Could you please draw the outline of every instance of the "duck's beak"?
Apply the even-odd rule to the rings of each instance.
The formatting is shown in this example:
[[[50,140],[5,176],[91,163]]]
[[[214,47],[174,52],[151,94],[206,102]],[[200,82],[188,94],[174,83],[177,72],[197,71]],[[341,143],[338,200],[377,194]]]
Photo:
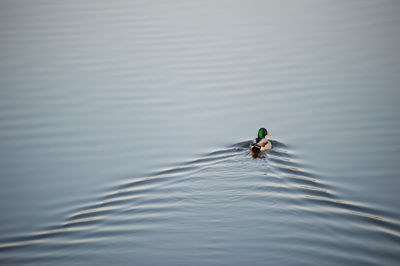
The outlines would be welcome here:
[[[267,133],[267,135],[272,136],[270,133]]]

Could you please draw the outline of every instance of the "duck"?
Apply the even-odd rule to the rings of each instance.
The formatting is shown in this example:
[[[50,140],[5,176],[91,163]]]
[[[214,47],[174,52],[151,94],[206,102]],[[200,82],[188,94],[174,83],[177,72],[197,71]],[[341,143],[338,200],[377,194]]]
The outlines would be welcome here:
[[[267,135],[270,136],[272,135],[264,128],[260,128],[258,132],[257,138],[254,139],[250,145],[250,149],[251,153],[254,157],[256,157],[262,152],[267,150],[272,149],[272,142],[265,138]]]

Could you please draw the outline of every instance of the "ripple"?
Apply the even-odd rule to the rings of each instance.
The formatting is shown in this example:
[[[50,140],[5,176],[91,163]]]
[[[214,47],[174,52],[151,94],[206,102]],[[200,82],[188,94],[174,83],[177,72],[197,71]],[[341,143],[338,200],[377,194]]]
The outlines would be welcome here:
[[[293,3],[204,1],[200,2],[168,1],[158,3],[117,0],[89,2],[3,2],[0,11],[0,128],[1,174],[0,265],[36,264],[41,265],[100,264],[171,265],[262,265],[266,261],[279,265],[296,264],[397,265],[399,260],[398,172],[399,150],[399,65],[398,46],[400,5],[394,2],[378,3],[362,1],[318,4],[305,1]],[[256,126],[268,126],[273,132],[273,148],[254,160],[249,155],[249,137]]]
[[[234,230],[251,223],[256,228],[264,228],[263,223],[272,224],[279,223],[285,227],[297,228],[289,239],[296,243],[285,243],[285,234],[275,237],[279,247],[298,252],[300,243],[312,243],[312,247],[299,249],[304,253],[303,259],[318,245],[321,256],[331,255],[337,258],[343,257],[344,262],[353,257],[346,250],[342,250],[338,242],[325,233],[320,234],[311,225],[313,220],[318,220],[318,226],[352,242],[356,245],[361,245],[370,238],[382,238],[397,244],[400,244],[400,222],[392,213],[359,203],[346,201],[338,196],[338,186],[329,182],[327,177],[322,178],[292,155],[291,149],[283,143],[276,141],[277,145],[262,158],[251,160],[248,154],[249,141],[243,141],[226,148],[222,148],[176,166],[160,170],[146,176],[130,178],[101,192],[97,201],[77,206],[73,212],[65,218],[65,223],[52,226],[46,230],[28,235],[17,236],[1,240],[0,251],[24,249],[29,246],[41,245],[53,248],[74,245],[85,235],[84,243],[90,244],[100,239],[131,235],[137,240],[146,241],[147,237],[158,235],[162,238],[170,235],[186,233],[207,228],[223,232]],[[253,236],[255,252],[265,239]],[[214,247],[223,252],[228,247],[235,249],[236,245],[218,244]],[[221,243],[228,241],[230,237],[219,236]],[[364,257],[365,261],[371,262],[375,257]],[[231,210],[237,210],[241,215],[235,216]],[[201,245],[207,245],[208,240],[204,239]],[[363,253],[366,246],[357,251]],[[247,229],[249,234],[253,234],[253,230]],[[239,237],[246,237],[238,233],[234,233]],[[285,148],[283,153],[280,148]],[[257,215],[252,214],[257,211]]]

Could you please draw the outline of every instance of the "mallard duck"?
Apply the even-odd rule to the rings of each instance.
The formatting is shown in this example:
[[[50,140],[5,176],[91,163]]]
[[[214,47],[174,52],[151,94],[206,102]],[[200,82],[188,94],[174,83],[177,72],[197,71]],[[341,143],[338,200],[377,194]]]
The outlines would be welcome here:
[[[259,153],[272,148],[272,144],[269,140],[264,137],[267,136],[271,136],[271,134],[264,128],[260,128],[258,132],[258,134],[257,138],[253,140],[253,141],[250,145],[250,149],[253,156],[257,156]]]

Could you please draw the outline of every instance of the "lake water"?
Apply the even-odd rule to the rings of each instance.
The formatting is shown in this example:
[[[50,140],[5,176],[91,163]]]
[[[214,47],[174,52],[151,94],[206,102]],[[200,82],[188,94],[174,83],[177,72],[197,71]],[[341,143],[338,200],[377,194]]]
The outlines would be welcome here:
[[[399,265],[400,261],[400,104],[400,3],[396,1],[1,1],[0,9],[0,265],[364,265]],[[254,160],[249,154],[248,146],[260,127],[266,127],[272,135],[273,149]]]

